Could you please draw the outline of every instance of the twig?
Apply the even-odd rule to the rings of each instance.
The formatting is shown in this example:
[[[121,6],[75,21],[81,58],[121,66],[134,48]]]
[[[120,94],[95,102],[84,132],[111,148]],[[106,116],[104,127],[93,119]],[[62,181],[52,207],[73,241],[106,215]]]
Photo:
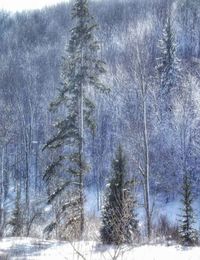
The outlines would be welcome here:
[[[84,256],[84,255],[79,252],[70,240],[69,242],[76,254],[82,258],[83,260],[87,260]]]

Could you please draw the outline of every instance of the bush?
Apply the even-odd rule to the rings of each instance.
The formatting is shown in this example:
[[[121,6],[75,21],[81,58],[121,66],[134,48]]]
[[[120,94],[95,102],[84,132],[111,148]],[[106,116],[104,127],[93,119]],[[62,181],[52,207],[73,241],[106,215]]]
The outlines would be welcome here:
[[[161,240],[161,242],[172,241],[179,242],[180,238],[178,227],[178,224],[174,224],[170,222],[170,221],[166,215],[160,215],[158,219],[158,221],[156,225],[154,225],[154,230],[155,236]]]

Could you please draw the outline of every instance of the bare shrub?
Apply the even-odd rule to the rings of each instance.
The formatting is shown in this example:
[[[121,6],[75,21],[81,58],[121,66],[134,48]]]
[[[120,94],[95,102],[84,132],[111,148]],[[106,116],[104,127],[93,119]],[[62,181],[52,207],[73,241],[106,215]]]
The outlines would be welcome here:
[[[84,234],[83,236],[85,240],[99,241],[99,232],[101,223],[100,222],[100,218],[94,213],[96,212],[92,212],[92,213],[87,216],[86,215],[85,223],[85,227]]]
[[[178,230],[178,224],[174,224],[170,222],[170,221],[166,215],[160,215],[158,219],[158,223],[153,226],[154,232],[155,237],[160,240],[159,242],[171,241],[175,241],[178,242],[180,238]]]

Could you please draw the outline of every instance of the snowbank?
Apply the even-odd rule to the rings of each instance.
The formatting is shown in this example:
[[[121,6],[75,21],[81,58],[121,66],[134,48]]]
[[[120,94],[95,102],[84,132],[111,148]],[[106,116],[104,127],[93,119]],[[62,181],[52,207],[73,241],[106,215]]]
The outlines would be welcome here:
[[[0,243],[0,259],[4,259],[3,256],[7,259],[49,260],[79,260],[83,259],[88,260],[110,260],[114,259],[125,260],[200,260],[200,247],[188,248],[183,248],[179,246],[169,246],[169,247],[160,245],[154,246],[149,246],[149,245],[133,248],[129,247],[125,247],[117,248],[101,246],[96,243],[92,241],[86,242],[80,242],[70,243],[55,241],[46,241],[37,239],[23,238],[11,238],[7,239],[3,239]]]

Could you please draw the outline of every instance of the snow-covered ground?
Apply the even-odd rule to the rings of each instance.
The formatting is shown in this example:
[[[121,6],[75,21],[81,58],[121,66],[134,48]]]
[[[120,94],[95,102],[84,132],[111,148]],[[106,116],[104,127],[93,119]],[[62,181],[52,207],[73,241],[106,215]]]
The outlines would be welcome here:
[[[179,246],[171,246],[155,245],[157,246],[149,245],[134,248],[128,247],[116,248],[108,247],[104,247],[99,245],[95,242],[82,242],[70,243],[54,241],[46,241],[37,239],[23,238],[10,238],[8,239],[4,239],[0,241],[0,259],[17,259],[48,260],[82,260],[80,259],[89,260],[113,260],[111,259],[120,260],[200,260],[200,248],[196,247],[192,248],[183,248]]]

